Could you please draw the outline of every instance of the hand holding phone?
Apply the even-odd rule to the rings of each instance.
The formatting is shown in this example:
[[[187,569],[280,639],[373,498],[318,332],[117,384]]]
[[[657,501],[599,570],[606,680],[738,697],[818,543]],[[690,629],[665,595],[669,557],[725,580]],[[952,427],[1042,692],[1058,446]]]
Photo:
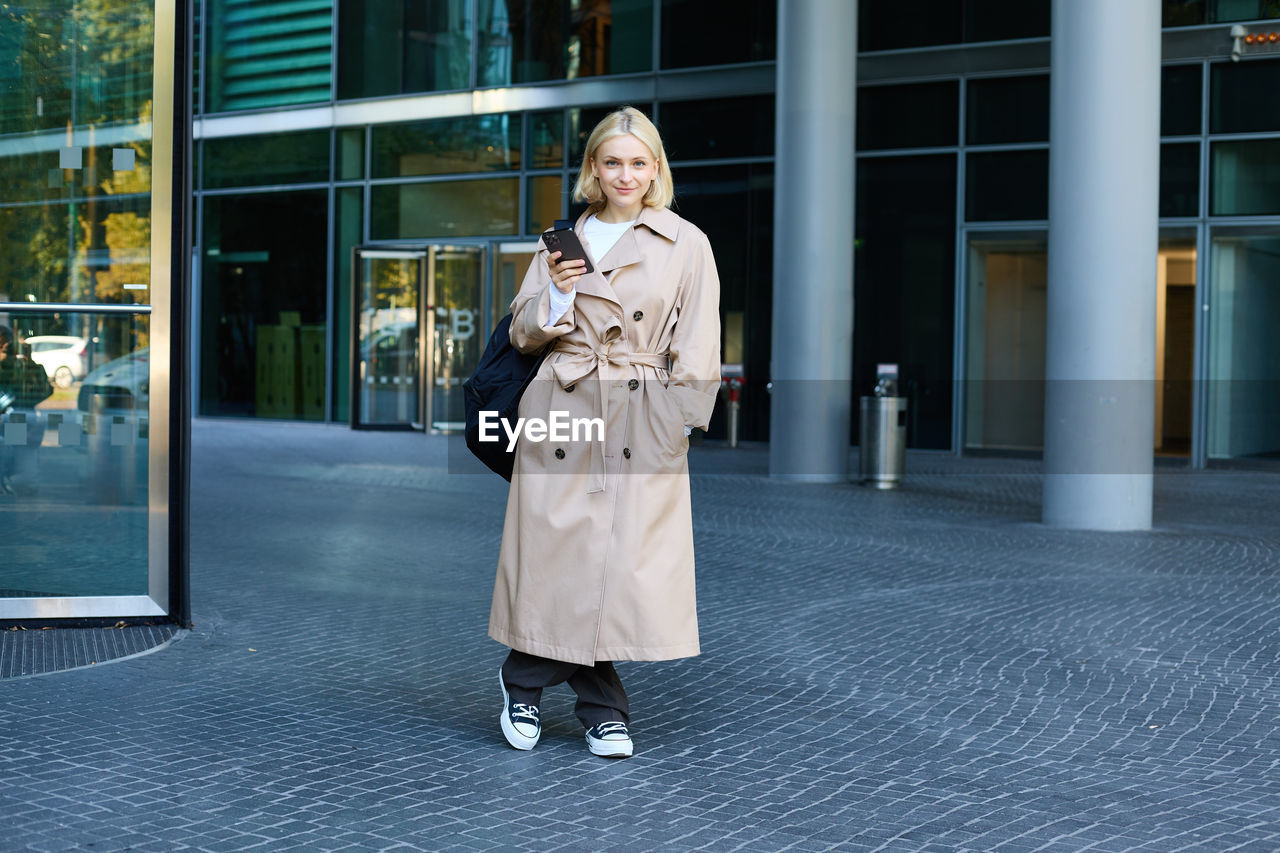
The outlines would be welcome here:
[[[593,272],[594,268],[585,249],[573,229],[558,229],[544,232],[542,236],[543,242],[551,253],[547,260],[551,273],[553,282],[563,292],[567,293],[581,275]]]

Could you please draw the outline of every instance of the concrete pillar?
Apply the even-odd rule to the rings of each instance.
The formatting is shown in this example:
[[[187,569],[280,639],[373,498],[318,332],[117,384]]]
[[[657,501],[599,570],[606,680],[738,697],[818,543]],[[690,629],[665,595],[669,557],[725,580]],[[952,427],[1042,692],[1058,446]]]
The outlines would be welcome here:
[[[850,442],[853,308],[853,269],[857,0],[778,0],[778,20],[772,344],[771,380],[770,473],[774,477],[822,482],[847,479]]]
[[[1052,0],[1049,242],[1046,353],[1045,467],[1042,519],[1049,526],[1098,530],[1150,529],[1152,515],[1156,276],[1158,233],[1161,0]]]

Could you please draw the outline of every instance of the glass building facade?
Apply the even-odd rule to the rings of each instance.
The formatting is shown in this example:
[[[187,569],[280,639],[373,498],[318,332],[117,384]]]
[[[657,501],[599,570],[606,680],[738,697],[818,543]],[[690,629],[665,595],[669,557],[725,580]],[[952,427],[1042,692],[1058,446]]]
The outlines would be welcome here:
[[[185,618],[185,409],[182,396],[185,355],[183,272],[187,152],[186,22],[175,3],[123,0],[43,0],[0,5],[0,542],[0,619]]]
[[[450,430],[460,418],[458,390],[528,264],[539,231],[580,210],[567,196],[587,131],[610,108],[627,102],[650,113],[664,134],[676,182],[678,212],[708,231],[721,273],[724,360],[745,368],[741,438],[767,441],[773,286],[773,260],[776,4],[775,0],[316,0],[255,3],[203,0],[198,4],[196,296],[193,328],[198,414],[342,421],[361,426]],[[877,362],[898,362],[909,405],[908,440],[912,448],[975,453],[1038,453],[1042,443],[1049,146],[1050,0],[971,0],[910,4],[860,0],[858,124],[849,155],[857,158],[855,258],[854,395],[870,393]],[[1280,32],[1280,8],[1268,0],[1165,0],[1162,86],[1157,312],[1157,408],[1153,452],[1204,463],[1280,456],[1280,365],[1267,330],[1280,324],[1280,278],[1272,268],[1280,227],[1280,51],[1261,43],[1232,58],[1231,25]],[[712,438],[725,434],[722,411],[713,419]]]

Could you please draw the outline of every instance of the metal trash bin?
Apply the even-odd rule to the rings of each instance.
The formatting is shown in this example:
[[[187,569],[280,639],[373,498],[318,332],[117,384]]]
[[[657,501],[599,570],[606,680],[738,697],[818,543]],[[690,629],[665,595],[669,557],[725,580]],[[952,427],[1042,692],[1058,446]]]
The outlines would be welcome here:
[[[899,488],[905,466],[907,398],[894,396],[861,396],[860,401],[860,481],[881,490]]]

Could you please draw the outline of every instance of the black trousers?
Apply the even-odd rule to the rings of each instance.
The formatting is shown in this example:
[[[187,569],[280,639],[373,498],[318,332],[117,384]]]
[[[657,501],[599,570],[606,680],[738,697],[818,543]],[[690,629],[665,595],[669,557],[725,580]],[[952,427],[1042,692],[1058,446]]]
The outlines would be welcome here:
[[[611,661],[597,661],[593,667],[558,661],[512,650],[502,667],[503,681],[513,701],[539,705],[543,688],[567,682],[577,695],[575,713],[584,726],[589,728],[602,722],[617,721],[630,724],[628,698]]]

